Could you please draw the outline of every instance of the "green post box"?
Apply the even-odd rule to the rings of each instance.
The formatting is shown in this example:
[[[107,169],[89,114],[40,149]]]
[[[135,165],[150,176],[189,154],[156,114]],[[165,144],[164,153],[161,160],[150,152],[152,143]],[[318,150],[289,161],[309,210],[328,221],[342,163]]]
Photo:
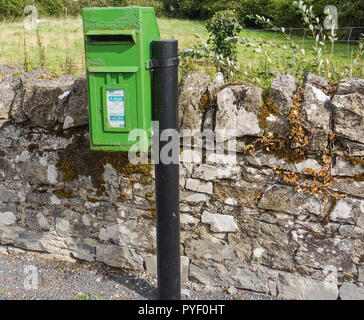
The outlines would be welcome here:
[[[146,130],[148,137],[148,147],[150,146],[151,136],[151,107],[152,103],[151,90],[151,76],[149,68],[151,41],[161,39],[155,15],[153,8],[131,6],[129,7],[84,8],[82,12],[84,27],[85,50],[90,130],[90,142],[92,150],[117,151],[128,151],[138,141],[128,141],[130,131],[136,128]]]

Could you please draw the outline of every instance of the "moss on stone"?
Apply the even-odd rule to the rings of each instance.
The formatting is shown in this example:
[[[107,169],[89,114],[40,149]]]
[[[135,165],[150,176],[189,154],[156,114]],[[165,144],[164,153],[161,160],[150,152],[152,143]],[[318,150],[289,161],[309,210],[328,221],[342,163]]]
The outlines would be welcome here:
[[[213,102],[208,91],[206,91],[202,96],[200,100],[199,107],[200,111],[203,113],[210,109],[211,106]]]
[[[87,197],[88,201],[92,203],[97,203],[99,200],[95,198],[89,197]]]
[[[271,146],[271,154],[273,154],[276,158],[280,159],[284,159],[289,163],[297,163],[301,162],[307,158],[307,155],[300,149],[292,149],[285,143],[282,147],[282,145],[278,143],[278,144]]]
[[[311,235],[317,239],[321,239],[320,240],[331,238],[329,237],[331,236],[327,235],[313,231],[309,233],[311,234]]]
[[[287,120],[290,124],[291,130],[285,137],[281,138],[277,137],[273,132],[269,132],[262,138],[258,139],[252,144],[255,150],[260,149],[269,154],[273,154],[277,159],[284,159],[289,163],[295,163],[300,162],[306,159],[309,152],[308,145],[308,139],[306,133],[300,123],[300,111],[303,93],[302,90],[298,90],[294,97],[294,104],[288,117]],[[266,130],[268,127],[267,119],[270,115],[279,116],[279,108],[268,96],[268,91],[263,93],[262,104],[259,109],[257,114],[259,125],[262,129]],[[295,148],[291,146],[295,144]]]
[[[27,147],[27,151],[31,153],[35,153],[39,155],[39,156],[43,156],[45,151],[40,149],[39,145],[34,143],[30,143]]]
[[[327,211],[321,219],[321,221],[320,221],[323,226],[327,225],[329,222],[330,216],[334,209],[337,203],[337,198],[336,198],[333,196],[331,196],[331,200],[330,206]]]
[[[345,158],[350,164],[354,166],[357,165],[361,165],[364,169],[364,158],[362,158],[354,156],[345,156]]]
[[[134,183],[138,182],[144,185],[151,184],[152,180],[152,164],[138,164],[134,165],[129,162],[127,152],[114,152],[94,151],[90,150],[89,141],[82,135],[74,137],[73,142],[64,150],[58,152],[59,159],[56,165],[57,169],[62,173],[62,182],[70,182],[76,180],[81,176],[90,176],[94,187],[98,189],[95,195],[99,196],[103,195],[105,191],[104,180],[104,166],[109,163],[120,175],[133,176],[132,179]],[[141,178],[135,178],[134,174],[140,174]]]
[[[211,198],[219,202],[224,203],[226,199],[231,198],[236,200],[240,206],[255,207],[258,202],[260,196],[262,191],[266,187],[262,186],[258,188],[254,187],[247,187],[233,186],[228,181],[224,182],[214,183],[214,192]]]
[[[360,157],[346,155],[345,157],[344,157],[346,161],[348,161],[351,165],[355,166],[360,165],[363,169],[364,167],[364,158]],[[359,173],[361,174],[357,174],[354,176],[354,180],[357,182],[361,182],[364,181],[364,173]]]
[[[54,191],[54,194],[60,199],[70,199],[72,196],[72,192],[73,194],[72,190],[58,189]]]
[[[145,195],[147,197],[153,197],[154,193],[153,191],[149,192],[146,192]]]
[[[363,182],[364,180],[364,173],[360,173],[362,174],[358,174],[354,176],[354,180],[357,182]]]
[[[270,155],[274,155],[278,159],[283,159],[287,161],[287,163],[299,163],[307,158],[307,150],[303,150],[300,148],[291,149],[291,140],[284,138],[269,138],[265,136],[264,138],[258,139],[252,143],[254,150],[261,150],[265,153]]]
[[[75,161],[71,160],[73,159],[67,159],[69,158],[62,155],[64,154],[59,154],[59,160],[56,165],[57,169],[62,172],[62,180],[63,182],[67,182],[75,180],[77,180],[79,177],[77,170]]]
[[[262,100],[262,104],[259,109],[258,111],[258,115],[257,115],[259,123],[260,128],[266,130],[268,126],[267,120],[266,120],[271,114],[278,117],[279,113],[278,108],[271,99],[267,98]]]
[[[117,199],[122,201],[131,200],[130,197],[124,194],[120,194]]]
[[[156,209],[150,209],[146,210],[146,211],[150,217],[155,218],[156,218]]]

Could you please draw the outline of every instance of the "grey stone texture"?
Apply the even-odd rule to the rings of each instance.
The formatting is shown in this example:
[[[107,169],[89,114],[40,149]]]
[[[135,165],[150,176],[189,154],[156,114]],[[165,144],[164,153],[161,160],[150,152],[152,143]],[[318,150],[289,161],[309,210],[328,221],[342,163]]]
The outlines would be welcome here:
[[[364,95],[357,92],[341,95],[336,95],[331,102],[331,106],[334,112],[333,117],[335,134],[341,138],[364,144]]]
[[[304,94],[303,96],[304,100],[301,112],[302,124],[305,129],[308,133],[309,137],[309,145],[311,150],[323,150],[327,147],[328,137],[327,139],[330,129],[330,117],[331,115],[329,107],[330,105],[330,97],[325,94],[324,92],[313,85],[307,82],[304,87]]]
[[[336,300],[338,295],[338,286],[336,282],[322,281],[315,280],[305,277],[299,277],[283,274],[279,274],[278,293],[278,297],[287,299],[302,300]]]
[[[241,85],[236,85],[225,88],[218,93],[217,98],[217,104],[218,106],[216,114],[216,120],[215,131],[232,130],[226,134],[226,140],[232,137],[255,136],[262,136],[264,130],[259,127],[258,112],[262,102],[262,90],[248,83],[244,83]]]
[[[16,89],[20,86],[20,79],[15,77],[11,77],[3,80],[4,81],[0,81],[0,128],[7,122],[10,116],[10,112],[12,104],[15,98],[16,93]]]
[[[340,288],[340,296],[341,300],[364,300],[364,288],[363,286],[359,286],[352,283],[344,283]]]
[[[298,85],[297,80],[287,73],[282,75],[278,74],[274,79],[271,84],[269,98],[279,107],[279,115],[282,116],[287,117],[290,111],[293,104],[293,96],[297,89]]]
[[[228,215],[218,214],[213,214],[207,211],[204,211],[201,217],[201,223],[205,223],[210,225],[210,230],[214,232],[237,232],[240,230],[239,229],[233,217]]]
[[[288,74],[282,74],[282,75],[278,73],[272,82],[270,87],[269,98],[274,104],[277,108],[278,114],[276,115],[271,114],[266,120],[267,124],[267,132],[275,132],[278,136],[283,137],[289,132],[290,128],[289,123],[287,120],[287,116],[289,115],[291,108],[293,104],[293,97],[298,87],[298,83],[295,78]]]
[[[346,79],[343,79],[339,82],[337,92],[338,95],[344,95],[354,93],[364,94],[364,79],[356,78],[350,78]]]
[[[183,129],[197,130],[198,132],[201,128],[202,120],[202,112],[200,108],[200,102],[203,94],[207,92],[207,89],[211,81],[210,76],[197,73],[191,73],[183,78],[179,93],[179,114],[180,128]]]
[[[314,74],[310,72],[307,72],[304,77],[303,81],[303,85],[308,84],[310,84],[322,90],[323,89],[328,89],[329,85],[329,83],[328,79],[325,78]]]
[[[74,78],[71,76],[62,76],[63,77],[54,80],[42,79],[35,79],[23,81],[23,85],[24,91],[23,90],[22,112],[24,112],[34,126],[38,126],[44,128],[52,128],[56,123],[56,110],[59,98],[70,86],[74,82]]]
[[[147,272],[151,273],[152,274],[157,274],[157,256],[155,255],[149,255],[144,258],[144,259]],[[180,258],[181,272],[181,282],[183,283],[189,281],[188,277],[189,267],[189,258],[185,256],[181,256]]]
[[[272,152],[257,144],[255,152],[246,152],[245,147],[261,139],[268,141],[270,129],[281,140],[290,129],[287,118],[293,103],[293,96],[300,84],[290,75],[276,75],[268,96],[278,108],[278,116],[270,118],[267,131],[259,127],[259,117],[263,90],[251,84],[227,85],[219,73],[212,81],[209,75],[194,73],[181,80],[179,105],[181,129],[190,129],[194,138],[205,129],[216,135],[222,130],[231,129],[226,137],[217,136],[214,145],[196,149],[192,140],[186,149],[181,145],[180,185],[181,237],[181,279],[226,287],[231,291],[242,289],[268,294],[283,299],[363,299],[364,268],[363,264],[364,200],[363,79],[342,79],[335,94],[325,95],[330,84],[327,79],[307,73],[301,86],[304,90],[300,121],[309,139],[309,151],[305,158],[293,161],[284,153]],[[87,100],[85,76],[74,79],[68,75],[58,79],[43,79],[41,69],[28,73],[0,66],[0,73],[4,78],[0,84],[0,251],[32,250],[67,261],[99,261],[114,267],[156,272],[156,218],[154,196],[154,173],[151,167],[135,167],[113,158],[108,154],[89,150]],[[301,186],[319,181],[324,168],[321,155],[331,146],[341,146],[332,150],[329,183],[312,193]],[[332,131],[336,140],[330,146],[328,137]],[[295,182],[283,178],[288,174],[297,178]],[[215,146],[226,146],[225,150],[215,152]],[[203,103],[207,98],[210,107],[207,111]],[[316,172],[315,180],[309,173]],[[290,148],[294,151],[294,145],[286,144]]]
[[[88,100],[87,95],[86,76],[82,75],[76,79],[72,85],[65,93],[65,94],[69,95],[68,106],[65,107],[63,118],[63,129],[65,130],[74,127],[76,127],[88,124]],[[63,99],[67,99],[66,97]]]

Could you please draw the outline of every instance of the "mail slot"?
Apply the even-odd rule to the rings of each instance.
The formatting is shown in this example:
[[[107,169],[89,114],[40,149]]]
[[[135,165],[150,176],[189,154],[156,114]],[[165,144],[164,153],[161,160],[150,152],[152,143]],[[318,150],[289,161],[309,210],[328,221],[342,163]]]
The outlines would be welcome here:
[[[89,35],[87,36],[87,40],[89,44],[98,44],[103,43],[112,45],[114,44],[126,42],[127,43],[134,43],[134,38],[130,35],[117,34],[115,35]]]
[[[91,149],[109,151],[129,151],[132,145],[136,145],[138,141],[129,140],[129,133],[134,129],[144,129],[147,133],[150,146],[151,136],[151,107],[152,103],[151,90],[151,76],[149,68],[151,41],[161,39],[155,15],[153,8],[131,6],[129,7],[83,8],[82,13],[83,21],[89,113],[90,139]]]

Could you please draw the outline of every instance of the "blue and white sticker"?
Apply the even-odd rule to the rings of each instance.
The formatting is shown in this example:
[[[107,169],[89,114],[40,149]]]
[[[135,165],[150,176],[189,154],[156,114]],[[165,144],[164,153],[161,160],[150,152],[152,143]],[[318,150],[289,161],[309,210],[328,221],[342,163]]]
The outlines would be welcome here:
[[[112,89],[114,90],[107,90],[107,97],[106,95],[107,103],[107,109],[108,123],[110,127],[121,128],[125,128],[125,94],[124,90],[116,90]]]

